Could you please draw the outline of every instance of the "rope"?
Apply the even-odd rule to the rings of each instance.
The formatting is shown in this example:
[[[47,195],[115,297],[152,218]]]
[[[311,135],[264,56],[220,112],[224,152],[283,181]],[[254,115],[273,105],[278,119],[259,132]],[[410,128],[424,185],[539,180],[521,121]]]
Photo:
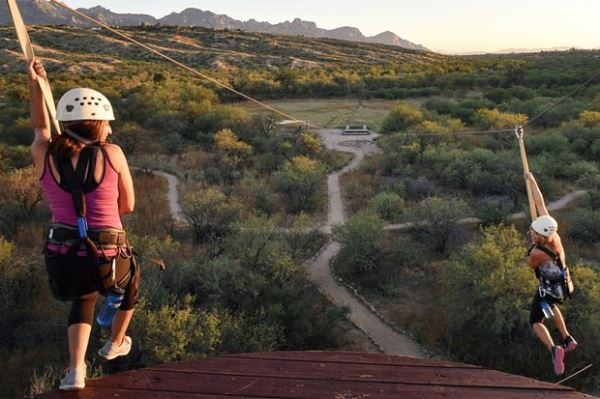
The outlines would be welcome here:
[[[101,22],[77,10],[73,9],[64,3],[56,0],[50,0],[50,2],[80,17],[106,29],[130,42],[135,44],[161,57],[194,74],[242,97],[260,106],[291,120],[301,122],[300,120],[290,115],[268,105],[245,94],[215,79],[188,66],[137,40],[125,34],[120,32]]]
[[[526,177],[530,171],[524,142],[523,138],[524,134],[524,129],[520,126],[515,127],[515,133],[518,139],[520,151],[520,155],[522,162],[524,174]],[[538,215],[536,206],[533,195],[533,191],[532,182],[526,178],[525,182],[528,201],[530,212],[531,219],[532,221],[536,219]]]
[[[23,53],[27,61],[31,62],[35,57],[29,36],[18,7],[15,0],[7,0],[8,7],[13,21],[18,39]],[[54,127],[57,134],[60,135],[61,133],[60,125],[56,119],[56,110],[51,88],[48,80],[38,75],[37,81],[43,96],[46,107],[48,111],[49,117]]]

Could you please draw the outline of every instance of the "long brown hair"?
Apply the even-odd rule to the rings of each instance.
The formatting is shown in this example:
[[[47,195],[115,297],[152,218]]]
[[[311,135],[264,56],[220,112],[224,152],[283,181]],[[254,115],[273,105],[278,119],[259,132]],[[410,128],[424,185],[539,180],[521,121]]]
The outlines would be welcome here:
[[[78,135],[86,139],[93,141],[98,140],[105,124],[109,122],[106,121],[96,120],[83,120],[79,121],[62,122],[63,130],[69,129]],[[85,146],[85,144],[65,134],[63,134],[54,138],[49,145],[49,150],[52,155],[56,155],[60,158],[70,158],[80,152]]]

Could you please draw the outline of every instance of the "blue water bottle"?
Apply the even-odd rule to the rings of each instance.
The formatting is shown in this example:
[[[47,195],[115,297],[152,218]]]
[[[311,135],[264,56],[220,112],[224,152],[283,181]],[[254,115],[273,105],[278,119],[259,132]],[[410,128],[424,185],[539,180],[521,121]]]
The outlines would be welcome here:
[[[549,305],[545,300],[541,299],[540,302],[541,307],[544,315],[547,319],[552,320],[554,316],[554,313]]]
[[[107,327],[107,328],[111,326],[116,313],[120,306],[122,302],[124,297],[123,293],[120,293],[114,290],[110,290],[97,316],[96,320],[98,324],[102,327]]]

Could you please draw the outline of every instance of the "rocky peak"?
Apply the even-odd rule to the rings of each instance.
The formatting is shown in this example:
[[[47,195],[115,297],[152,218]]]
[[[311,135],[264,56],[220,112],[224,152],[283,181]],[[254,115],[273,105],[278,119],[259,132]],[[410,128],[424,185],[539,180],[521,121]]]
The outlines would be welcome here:
[[[215,29],[240,29],[250,32],[259,32],[276,34],[330,38],[349,41],[379,43],[403,47],[412,49],[427,50],[425,47],[402,39],[392,32],[387,31],[372,37],[366,37],[355,27],[345,26],[330,30],[319,28],[315,22],[303,20],[299,18],[276,24],[251,19],[245,22],[233,19],[225,15],[219,15],[212,12],[194,8],[187,8],[180,12],[173,12],[160,19],[144,14],[123,14],[115,13],[101,6],[86,9],[79,10],[109,25],[126,26],[136,26],[142,24],[154,24],[192,26],[197,26]],[[17,0],[20,9],[26,24],[66,24],[84,26],[90,26],[87,22],[74,18],[71,14],[49,2],[42,0]],[[0,1],[0,24],[11,24],[10,14],[4,1]]]

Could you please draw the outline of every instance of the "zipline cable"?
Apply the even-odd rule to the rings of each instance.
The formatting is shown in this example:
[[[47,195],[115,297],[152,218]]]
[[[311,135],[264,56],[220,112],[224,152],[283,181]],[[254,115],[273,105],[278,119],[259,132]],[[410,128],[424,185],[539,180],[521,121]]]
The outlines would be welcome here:
[[[410,132],[406,134],[406,136],[413,135],[420,137],[435,136],[460,136],[477,135],[490,134],[509,133],[513,133],[515,129],[498,129],[496,130],[482,130],[454,132],[448,132],[428,133]]]
[[[562,97],[553,104],[538,114],[526,123],[523,127],[526,127],[532,124],[533,122],[541,117],[567,99],[599,77],[600,77],[600,71],[581,84],[569,93]]]
[[[169,61],[194,74],[242,97],[260,106],[278,114],[288,119],[298,122],[303,122],[298,119],[247,95],[215,79],[168,56],[150,46],[143,43],[125,34],[120,32],[101,22],[77,10],[73,9],[64,3],[56,0],[50,0],[50,2],[80,17],[106,29],[130,42],[135,44]]]
[[[580,370],[561,380],[556,383],[557,384],[561,384],[570,379],[576,376],[586,370],[593,366],[593,364],[591,363],[589,364]]]
[[[13,21],[18,39],[23,53],[27,61],[31,62],[35,56],[28,33],[15,0],[7,0],[8,7]],[[56,119],[56,110],[51,88],[48,80],[40,76],[37,76],[37,81],[43,96],[45,105],[48,111],[49,117],[54,127],[57,134],[60,135],[61,133],[60,125]]]
[[[582,83],[570,92],[542,111],[537,114],[523,125],[522,124],[521,129],[530,126],[535,121],[557,106],[580,90],[588,85],[596,79],[600,77],[600,71],[593,76]],[[437,136],[460,135],[494,134],[497,133],[512,133],[516,131],[513,129],[501,129],[497,130],[469,131],[455,133],[451,132],[427,133],[415,133],[421,136]]]
[[[304,122],[288,114],[268,105],[225,84],[180,62],[145,44],[81,12],[70,7],[64,3],[57,0],[48,0],[52,3],[80,17],[106,29],[115,34],[185,69],[194,74],[199,76],[260,106],[296,122]],[[550,106],[535,116],[522,126],[527,128],[535,121],[596,79],[600,76],[600,71]],[[458,132],[420,133],[416,133],[420,136],[477,135],[482,134],[513,133],[514,129],[501,129],[497,130],[470,131]],[[320,127],[313,125],[308,126],[318,128]],[[15,0],[6,0],[10,2]]]
[[[600,77],[600,71],[593,76],[582,83],[570,92],[562,97],[554,103],[542,111],[537,114],[520,127],[523,128],[530,126],[533,122],[541,117],[554,108],[559,105],[568,98],[574,95],[574,94],[588,85],[596,79]],[[467,135],[503,133],[512,133],[516,131],[513,129],[498,129],[500,130],[469,131],[453,133],[452,132],[444,133],[429,133],[417,134],[420,136],[432,136],[455,135]]]

